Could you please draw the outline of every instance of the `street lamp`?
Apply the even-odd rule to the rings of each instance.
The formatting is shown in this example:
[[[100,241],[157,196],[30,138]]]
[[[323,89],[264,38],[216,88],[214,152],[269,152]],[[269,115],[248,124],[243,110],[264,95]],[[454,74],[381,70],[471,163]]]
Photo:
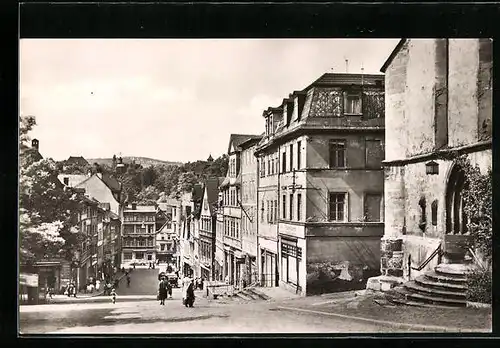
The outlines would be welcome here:
[[[426,168],[426,174],[429,175],[435,175],[439,174],[439,165],[438,163],[434,161],[430,161],[425,164]]]

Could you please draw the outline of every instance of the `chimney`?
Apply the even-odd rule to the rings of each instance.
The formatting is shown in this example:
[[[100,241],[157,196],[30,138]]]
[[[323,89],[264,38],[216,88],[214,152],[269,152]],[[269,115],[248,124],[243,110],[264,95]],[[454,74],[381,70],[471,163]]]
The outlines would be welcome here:
[[[32,142],[32,148],[33,148],[37,151],[39,151],[39,140],[37,139],[33,139]]]

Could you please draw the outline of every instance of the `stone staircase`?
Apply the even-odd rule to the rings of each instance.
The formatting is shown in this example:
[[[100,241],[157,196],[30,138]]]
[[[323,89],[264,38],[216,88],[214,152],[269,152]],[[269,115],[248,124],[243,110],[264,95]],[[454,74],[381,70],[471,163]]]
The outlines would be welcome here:
[[[236,291],[232,296],[228,297],[232,300],[248,302],[251,301],[265,301],[270,299],[270,297],[259,291],[254,287],[248,287],[242,290],[238,291]]]
[[[405,283],[392,289],[388,293],[390,301],[396,304],[412,305],[417,306],[425,306],[466,307],[466,292],[467,288],[466,281],[466,274],[473,266],[466,264],[439,264],[435,269],[422,275],[411,281]]]

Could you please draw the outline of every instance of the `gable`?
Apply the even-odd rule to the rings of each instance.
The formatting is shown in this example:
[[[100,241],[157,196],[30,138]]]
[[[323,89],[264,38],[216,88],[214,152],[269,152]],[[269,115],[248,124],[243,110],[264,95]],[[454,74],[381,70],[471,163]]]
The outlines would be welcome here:
[[[207,191],[205,188],[204,193],[202,205],[202,215],[211,215],[210,212],[210,201],[209,203]]]

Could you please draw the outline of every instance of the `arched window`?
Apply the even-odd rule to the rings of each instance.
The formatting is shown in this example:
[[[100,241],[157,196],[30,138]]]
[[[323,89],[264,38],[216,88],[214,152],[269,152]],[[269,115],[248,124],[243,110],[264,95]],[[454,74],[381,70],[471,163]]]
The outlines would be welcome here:
[[[438,205],[438,201],[436,200],[434,200],[431,205],[431,221],[433,226],[437,226]]]
[[[448,181],[446,192],[446,234],[467,234],[467,219],[464,210],[463,192],[469,187],[463,169],[458,165],[454,165],[451,171]]]
[[[425,197],[421,197],[418,203],[421,210],[420,220],[419,225],[419,227],[424,233],[426,225],[427,221],[426,216],[426,201]]]

